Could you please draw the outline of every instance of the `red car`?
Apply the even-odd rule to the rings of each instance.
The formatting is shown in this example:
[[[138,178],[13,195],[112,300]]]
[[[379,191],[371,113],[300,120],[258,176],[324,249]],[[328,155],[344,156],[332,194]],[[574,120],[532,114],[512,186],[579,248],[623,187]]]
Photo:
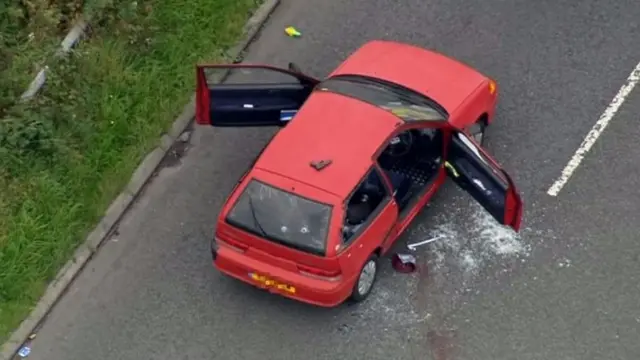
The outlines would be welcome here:
[[[379,261],[448,177],[464,189],[500,223],[519,231],[523,209],[522,201],[510,177],[481,147],[485,128],[493,121],[498,91],[495,81],[461,63],[437,53],[410,45],[387,41],[370,41],[356,51],[322,82],[304,74],[292,63],[286,70],[264,65],[198,65],[197,73],[196,122],[200,124],[221,127],[275,126],[281,128],[257,157],[230,194],[218,218],[212,250],[215,267],[225,274],[277,294],[320,306],[333,307],[350,298],[357,302],[368,297],[378,273]],[[215,72],[229,74],[221,84]]]

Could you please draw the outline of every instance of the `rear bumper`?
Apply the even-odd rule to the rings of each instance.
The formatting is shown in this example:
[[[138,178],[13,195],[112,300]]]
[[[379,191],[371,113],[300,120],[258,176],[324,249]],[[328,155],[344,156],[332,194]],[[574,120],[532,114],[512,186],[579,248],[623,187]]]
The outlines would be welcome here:
[[[332,282],[311,278],[250,258],[243,254],[224,247],[214,249],[212,245],[213,263],[216,269],[223,273],[246,283],[279,295],[309,304],[324,307],[335,307],[341,304],[350,296],[355,278]],[[251,278],[250,273],[257,273],[281,284],[285,284],[295,287],[295,293],[290,293],[275,286],[268,286]]]

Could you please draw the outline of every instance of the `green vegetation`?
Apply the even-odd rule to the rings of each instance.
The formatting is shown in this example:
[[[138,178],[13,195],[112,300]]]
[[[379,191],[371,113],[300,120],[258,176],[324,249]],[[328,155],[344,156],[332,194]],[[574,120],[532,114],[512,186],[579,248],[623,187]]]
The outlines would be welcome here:
[[[144,155],[153,148],[189,99],[194,89],[194,63],[203,60],[217,61],[238,40],[245,22],[260,0],[141,0],[137,1],[107,0],[5,0],[0,8],[0,162],[0,344],[36,304],[48,283],[96,223],[110,202],[125,185],[130,175]],[[79,13],[91,13],[90,38],[82,41],[69,56],[60,58],[52,55]],[[45,86],[33,101],[23,103],[17,101],[45,60],[50,68]]]

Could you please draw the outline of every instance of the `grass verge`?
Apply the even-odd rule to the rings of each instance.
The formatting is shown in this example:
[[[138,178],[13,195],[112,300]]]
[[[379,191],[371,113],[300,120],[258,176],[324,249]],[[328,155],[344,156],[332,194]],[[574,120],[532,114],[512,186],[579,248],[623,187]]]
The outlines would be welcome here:
[[[235,44],[242,32],[242,27],[261,0],[174,0],[104,1],[92,25],[90,38],[80,43],[70,56],[47,62],[50,67],[46,86],[33,101],[23,104],[15,102],[35,74],[45,55],[50,55],[62,39],[73,15],[95,3],[83,4],[80,0],[55,8],[50,0],[17,1],[0,11],[0,77],[9,81],[0,91],[0,245],[0,343],[4,342],[10,333],[28,314],[54,276],[95,224],[111,201],[126,184],[130,175],[144,155],[153,148],[189,99],[194,87],[194,64],[201,60],[220,60],[226,50]],[[46,21],[53,14],[56,21]]]

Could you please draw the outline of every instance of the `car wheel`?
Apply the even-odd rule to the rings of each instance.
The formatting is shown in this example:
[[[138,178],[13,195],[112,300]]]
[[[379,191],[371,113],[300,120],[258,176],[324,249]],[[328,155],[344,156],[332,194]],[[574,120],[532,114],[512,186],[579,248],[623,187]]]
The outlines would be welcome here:
[[[485,132],[487,127],[486,121],[483,119],[479,119],[475,124],[471,125],[468,129],[469,133],[474,140],[480,145],[484,145],[485,136]]]
[[[376,254],[372,254],[367,260],[362,267],[359,275],[355,283],[354,287],[352,291],[351,300],[355,302],[360,302],[366,299],[369,295],[377,278],[378,268],[378,257]]]

